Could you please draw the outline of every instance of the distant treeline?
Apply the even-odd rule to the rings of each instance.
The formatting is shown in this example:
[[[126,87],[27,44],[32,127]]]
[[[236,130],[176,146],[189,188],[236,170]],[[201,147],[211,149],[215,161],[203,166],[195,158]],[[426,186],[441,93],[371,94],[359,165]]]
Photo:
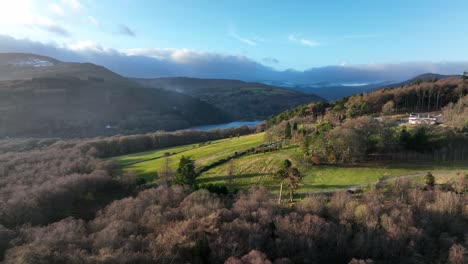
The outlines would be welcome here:
[[[333,121],[365,115],[374,115],[399,113],[438,111],[450,103],[455,103],[461,98],[468,93],[468,81],[460,77],[453,77],[446,79],[412,83],[401,87],[376,90],[367,94],[360,94],[344,98],[328,103],[311,103],[307,105],[303,105],[271,117],[268,122],[270,126],[278,124],[282,121],[296,117],[323,118]]]
[[[221,139],[231,137],[245,135],[256,132],[256,128],[252,127],[242,126],[242,127],[223,129],[219,129],[207,131],[185,130],[173,132],[159,132],[136,135],[123,135],[82,141],[76,146],[84,152],[91,152],[92,155],[101,158],[103,158],[156,149],[166,148],[176,146],[203,142]]]
[[[257,128],[253,127],[242,126],[237,128],[217,129],[208,131],[188,130],[183,130],[172,132],[166,132],[160,131],[152,133],[131,135],[119,135],[108,137],[100,137],[88,139],[75,139],[65,140],[57,138],[41,139],[34,138],[18,139],[8,139],[0,140],[0,153],[13,152],[21,152],[36,149],[43,149],[54,145],[70,147],[76,147],[84,153],[92,154],[94,157],[103,158],[150,150],[170,147],[187,144],[199,143],[231,137],[250,134],[256,132]]]
[[[391,121],[378,121],[371,117],[364,116],[356,118],[346,119],[342,124],[334,125],[329,122],[324,122],[316,125],[314,131],[309,134],[303,136],[301,142],[305,158],[326,163],[347,163],[371,160],[430,161],[461,161],[468,160],[468,134],[451,128],[423,125],[412,127],[402,127]]]

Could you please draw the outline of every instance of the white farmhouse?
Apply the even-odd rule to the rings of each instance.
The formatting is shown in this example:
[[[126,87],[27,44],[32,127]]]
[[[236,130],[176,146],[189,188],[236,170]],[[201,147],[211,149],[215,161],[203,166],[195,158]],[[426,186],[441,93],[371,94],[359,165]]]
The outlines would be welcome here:
[[[438,124],[442,123],[440,119],[441,115],[436,115],[438,116],[427,114],[411,114],[408,120],[409,124]]]

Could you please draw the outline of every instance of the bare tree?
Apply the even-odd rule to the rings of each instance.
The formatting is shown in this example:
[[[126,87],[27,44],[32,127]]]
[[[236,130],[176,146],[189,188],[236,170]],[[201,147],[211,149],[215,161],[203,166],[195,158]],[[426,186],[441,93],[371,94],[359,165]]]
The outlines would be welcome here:
[[[171,163],[170,157],[170,153],[166,152],[165,154],[164,152],[164,161],[160,175],[161,175],[163,182],[165,186],[168,186],[172,179],[171,179],[173,175],[171,174],[173,174],[170,168],[170,161]]]
[[[232,190],[233,186],[233,183],[235,175],[234,170],[235,172],[235,167],[233,159],[230,159],[228,163],[227,170],[226,174],[227,174],[225,181],[228,188],[228,189]]]

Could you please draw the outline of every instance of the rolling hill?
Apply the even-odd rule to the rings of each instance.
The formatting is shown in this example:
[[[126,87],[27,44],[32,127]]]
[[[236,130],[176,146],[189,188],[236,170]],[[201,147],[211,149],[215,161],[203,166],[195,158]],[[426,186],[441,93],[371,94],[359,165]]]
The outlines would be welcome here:
[[[305,94],[300,92],[259,83],[252,83],[235,80],[215,79],[177,78],[157,78],[155,79],[133,79],[138,83],[149,88],[161,88],[166,90],[180,92],[197,98],[213,105],[229,114],[233,120],[255,120],[262,119],[290,108],[312,101],[324,101],[324,99],[314,94]]]
[[[278,86],[308,94],[314,94],[329,100],[337,100],[341,98],[362,93],[369,93],[375,90],[383,88],[393,88],[420,82],[424,82],[436,80],[443,80],[452,77],[459,77],[459,75],[445,75],[430,73],[426,73],[401,82],[385,81],[367,84],[349,84],[331,83],[325,82],[309,84],[298,84],[287,82],[279,82],[265,81],[266,84]]]
[[[133,133],[160,130],[175,130],[203,124],[224,122],[229,119],[223,112],[207,103],[186,95],[161,89],[147,89],[100,66],[87,63],[71,63],[61,62],[51,58],[29,54],[0,54],[0,137],[49,137],[53,136],[66,137],[78,137],[127,133]]]
[[[27,79],[45,77],[73,77],[81,79],[98,78],[105,80],[121,80],[125,78],[101,66],[90,63],[80,63],[64,62],[48,57],[34,54],[20,53],[0,53],[0,81],[11,80]]]

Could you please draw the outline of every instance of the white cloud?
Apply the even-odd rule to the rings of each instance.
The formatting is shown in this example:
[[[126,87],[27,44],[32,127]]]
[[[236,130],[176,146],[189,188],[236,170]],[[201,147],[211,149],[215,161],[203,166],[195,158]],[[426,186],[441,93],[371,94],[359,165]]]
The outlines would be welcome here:
[[[63,36],[61,37],[66,37],[70,35],[70,33],[63,27],[54,21],[49,18],[41,16],[32,16],[21,23],[24,25],[41,29],[42,30],[47,31],[56,35]]]
[[[102,53],[106,53],[111,52],[114,50],[104,48],[101,45],[94,41],[90,40],[83,40],[85,41],[80,41],[66,45],[66,48],[73,51],[78,52],[85,52]]]
[[[54,3],[50,3],[48,6],[49,10],[54,14],[58,16],[62,16],[61,17],[65,15],[65,12],[63,10],[58,4]]]
[[[256,35],[255,34],[252,38],[252,40],[253,40],[257,42],[270,42],[270,40]]]
[[[290,35],[289,34],[288,38],[290,41],[301,44],[307,46],[312,47],[321,45],[320,44],[318,41],[302,38],[296,35],[292,35],[294,34]]]
[[[239,36],[237,33],[233,32],[232,31],[229,35],[234,38],[244,43],[252,46],[256,46],[257,44],[256,42],[250,39]]]
[[[7,25],[21,24],[25,24],[26,21],[30,20],[34,13],[33,8],[33,3],[28,0],[16,0],[12,1],[6,1],[1,5],[0,12],[0,23]]]
[[[62,3],[66,4],[70,7],[75,10],[79,10],[81,7],[81,3],[77,0],[62,0]]]
[[[342,66],[329,66],[314,68],[303,71],[288,70],[279,71],[267,66],[247,57],[186,49],[167,49],[161,48],[116,50],[104,47],[94,41],[88,40],[59,45],[55,44],[46,44],[26,39],[18,39],[0,34],[0,52],[26,52],[50,56],[63,61],[89,62],[104,66],[124,76],[151,78],[152,77],[172,77],[181,76],[203,78],[215,78],[236,79],[250,81],[267,80],[309,84],[322,82],[345,83],[368,83],[384,81],[402,81],[424,73],[430,72],[444,74],[459,74],[468,68],[468,61],[450,62],[412,62],[390,63],[373,63],[360,65],[343,63]],[[265,60],[276,64],[276,59],[266,57]]]
[[[207,62],[214,59],[219,60],[230,58],[235,58],[238,60],[242,60],[247,58],[243,56],[235,56],[216,53],[199,51],[183,48],[184,49],[156,48],[135,48],[133,49],[126,49],[119,51],[128,56],[143,56],[165,61],[169,61],[182,64],[188,64],[200,62]]]
[[[67,30],[51,18],[40,15],[35,5],[31,0],[16,0],[12,1],[9,1],[8,4],[4,5],[0,8],[0,25],[24,26],[35,29],[40,29],[59,36],[69,36],[70,34]],[[57,9],[52,5],[48,5],[49,9],[54,12],[60,13],[59,9]]]
[[[95,17],[91,16],[88,16],[88,20],[93,24],[98,27],[100,26],[100,24],[99,19],[98,21]]]

